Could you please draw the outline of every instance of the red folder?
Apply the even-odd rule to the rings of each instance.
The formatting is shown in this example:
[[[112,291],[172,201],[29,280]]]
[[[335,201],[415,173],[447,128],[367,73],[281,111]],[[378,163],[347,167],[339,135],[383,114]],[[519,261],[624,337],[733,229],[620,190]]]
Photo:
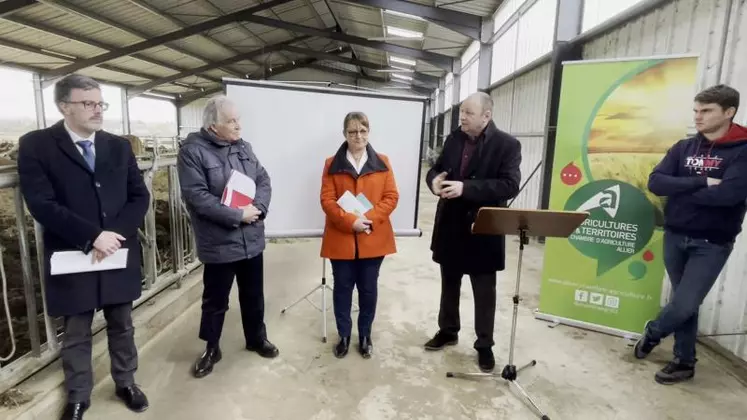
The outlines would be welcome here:
[[[232,170],[228,181],[221,198],[221,204],[234,208],[239,208],[253,204],[256,192],[256,184],[251,178],[244,174],[235,170]]]

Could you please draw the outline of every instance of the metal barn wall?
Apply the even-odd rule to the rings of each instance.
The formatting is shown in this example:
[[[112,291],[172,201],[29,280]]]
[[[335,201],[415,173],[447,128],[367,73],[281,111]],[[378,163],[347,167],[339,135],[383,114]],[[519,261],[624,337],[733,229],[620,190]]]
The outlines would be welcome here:
[[[645,57],[678,54],[700,54],[698,89],[718,82],[720,65],[723,52],[720,47],[726,21],[726,7],[734,0],[675,0],[666,4],[662,7],[586,44],[583,50],[583,59],[619,58],[624,57]]]
[[[494,103],[493,119],[498,128],[516,136],[522,144],[521,183],[526,185],[514,202],[511,208],[523,208],[538,209],[541,190],[541,181],[542,169],[538,170],[530,180],[529,176],[532,172],[543,159],[544,147],[544,132],[546,120],[551,70],[549,62],[494,89],[491,93]]]
[[[179,117],[179,121],[178,134],[179,138],[185,138],[190,133],[199,130],[202,125],[202,116],[203,110],[209,98],[201,98],[190,103],[185,106],[178,109]]]
[[[523,2],[510,1],[504,4],[506,8],[517,8],[514,12],[520,14],[507,28],[500,27],[495,29],[502,32],[493,45],[493,53],[491,71],[491,83],[497,82],[551,52],[553,45],[557,0],[527,0]],[[507,20],[500,25],[509,25]],[[504,13],[503,7],[498,14]],[[497,22],[503,20],[498,18]]]
[[[747,5],[744,0],[675,0],[629,23],[587,43],[584,47],[584,59],[594,59],[692,53],[701,55],[697,90],[721,82],[729,84],[741,91],[743,99],[747,93]],[[743,333],[747,332],[747,239],[744,234],[738,238],[731,257],[701,308],[699,323],[700,333],[705,335]],[[716,343],[742,359],[747,361],[747,338],[743,335],[713,337]],[[747,124],[747,105],[744,101],[735,121]],[[669,283],[665,280],[665,295],[669,290]],[[747,222],[742,228],[747,230]]]

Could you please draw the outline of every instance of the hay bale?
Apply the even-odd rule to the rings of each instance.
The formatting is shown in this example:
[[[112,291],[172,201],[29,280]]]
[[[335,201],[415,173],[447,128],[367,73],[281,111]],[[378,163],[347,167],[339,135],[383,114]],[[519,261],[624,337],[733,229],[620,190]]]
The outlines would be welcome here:
[[[136,156],[138,156],[142,155],[144,151],[142,141],[139,137],[129,134],[121,136],[130,142],[133,152]]]

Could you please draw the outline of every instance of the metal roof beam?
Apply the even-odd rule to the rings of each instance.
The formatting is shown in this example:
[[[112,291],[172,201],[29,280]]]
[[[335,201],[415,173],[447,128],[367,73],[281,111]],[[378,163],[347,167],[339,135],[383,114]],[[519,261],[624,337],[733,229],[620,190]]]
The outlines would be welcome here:
[[[28,7],[38,3],[38,1],[34,0],[7,0],[0,2],[0,17],[4,17],[5,15],[10,14]]]
[[[40,2],[67,12],[81,16],[88,19],[93,20],[99,23],[125,32],[148,41],[151,36],[133,28],[128,27],[96,13],[65,1],[59,0],[39,0]],[[208,63],[212,60],[193,52],[191,52],[177,45],[164,43],[164,46],[172,50]],[[222,69],[233,75],[239,75],[236,71],[229,69]]]
[[[163,18],[182,29],[188,27],[188,25],[158,9],[142,0],[127,0],[128,2],[145,10],[152,14]],[[241,52],[234,49],[205,34],[201,34],[200,36],[214,45],[227,50],[232,54],[235,55],[241,54]],[[258,66],[260,65],[256,63],[252,63]],[[233,73],[230,70],[229,73]]]
[[[24,44],[9,40],[4,39],[0,39],[0,45],[17,50],[44,56],[69,62],[73,59],[66,54],[60,53],[45,49],[43,49],[30,45]],[[98,65],[99,68],[145,79],[151,79],[154,77],[145,74],[111,65]],[[39,69],[40,73],[44,71],[43,69]]]
[[[319,60],[318,58],[308,57],[304,57],[294,60],[288,60],[291,62],[273,66],[265,66],[252,73],[249,77],[251,79],[263,79],[263,77],[267,79],[273,76],[298,68],[302,68]],[[343,54],[353,51],[349,46],[339,46],[331,49],[326,49],[322,53],[333,54]],[[276,69],[281,69],[280,73],[276,73]]]
[[[46,76],[58,76],[72,73],[81,69],[92,66],[124,56],[128,55],[170,42],[191,36],[199,33],[235,22],[245,20],[253,14],[282,4],[287,3],[294,0],[274,0],[269,2],[265,3],[214,19],[203,22],[183,29],[159,36],[131,45],[113,50],[109,52],[73,63],[69,65],[54,69],[47,73]]]
[[[109,51],[118,47],[91,39],[60,29],[50,27],[40,23],[35,22],[19,16],[5,16],[1,18],[17,24],[66,39],[97,47]],[[141,54],[132,54],[129,56],[144,62],[166,68],[170,70],[180,72],[186,69],[161,61],[156,60]],[[200,77],[217,83],[221,83],[221,79],[206,75],[201,75]],[[157,76],[150,75],[146,78],[150,80]]]
[[[221,87],[193,93],[184,95],[177,95],[176,104],[178,108],[186,106],[190,103],[207,96],[217,93],[223,92],[224,88],[222,85]]]
[[[341,75],[346,76],[353,78],[358,78],[384,84],[387,84],[387,80],[378,78],[364,74],[361,74],[341,69],[338,69],[316,64],[310,64],[305,67],[325,72],[327,72]],[[425,88],[411,85],[409,89],[420,94],[430,95],[433,90]],[[393,86],[389,84],[388,86]]]
[[[307,57],[297,60],[295,60],[291,63],[287,63],[266,69],[265,74],[268,74],[267,80],[271,80],[271,78],[290,71],[303,68],[318,61],[318,59],[311,57]]]
[[[358,5],[364,5],[378,8],[384,10],[389,10],[404,13],[422,18],[429,22],[433,23],[469,37],[474,40],[480,40],[482,21],[481,16],[466,13],[432,6],[425,5],[404,0],[343,0]]]
[[[337,54],[315,51],[292,46],[287,46],[283,48],[288,51],[313,57],[322,60],[334,61],[353,65],[374,70],[386,70],[391,69],[390,67],[377,64],[354,58],[343,57]],[[424,74],[417,72],[411,73],[413,79],[424,84],[429,85],[429,87],[436,88],[438,85],[439,78],[434,76]]]
[[[173,75],[167,77],[156,79],[142,85],[136,86],[128,91],[128,96],[136,96],[157,86],[175,81],[180,79],[186,77],[215,68],[231,64],[258,56],[264,54],[281,50],[289,44],[305,40],[309,36],[304,36],[271,45],[265,46],[259,49],[232,57],[218,62],[209,64]]]
[[[413,48],[405,47],[380,41],[373,41],[360,37],[345,34],[328,29],[319,29],[293,23],[271,19],[256,15],[246,16],[245,20],[251,22],[265,26],[288,30],[294,32],[335,40],[351,44],[363,46],[395,54],[428,62],[435,66],[450,72],[454,70],[453,67],[454,61],[453,57]]]

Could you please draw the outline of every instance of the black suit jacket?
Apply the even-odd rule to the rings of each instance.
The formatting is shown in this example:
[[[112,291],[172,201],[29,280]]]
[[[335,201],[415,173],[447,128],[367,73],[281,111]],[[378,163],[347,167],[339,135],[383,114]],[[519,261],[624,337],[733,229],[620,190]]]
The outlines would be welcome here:
[[[95,134],[95,171],[91,171],[61,121],[51,127],[30,132],[19,139],[18,168],[21,191],[30,213],[44,228],[44,273],[48,311],[51,316],[73,315],[110,305],[131,302],[140,297],[142,280],[141,251],[137,233],[150,204],[150,194],[145,185],[129,142],[124,138],[102,131]],[[128,260],[126,269],[51,276],[49,263],[52,252],[74,250],[90,253],[97,237],[104,230],[114,231],[127,238],[122,248],[128,248]]]
[[[467,136],[459,127],[447,137],[441,154],[426,176],[427,187],[432,190],[432,181],[441,172],[448,172],[447,180],[456,180],[464,182],[462,196],[454,199],[439,199],[432,236],[431,248],[435,262],[461,271],[466,274],[483,274],[503,270],[505,266],[505,241],[503,236],[476,235],[470,232],[478,211],[482,207],[507,207],[507,200],[514,198],[519,193],[521,154],[521,143],[514,137],[500,130],[490,121],[479,138],[476,149],[467,165],[464,178],[459,174],[464,146]]]

